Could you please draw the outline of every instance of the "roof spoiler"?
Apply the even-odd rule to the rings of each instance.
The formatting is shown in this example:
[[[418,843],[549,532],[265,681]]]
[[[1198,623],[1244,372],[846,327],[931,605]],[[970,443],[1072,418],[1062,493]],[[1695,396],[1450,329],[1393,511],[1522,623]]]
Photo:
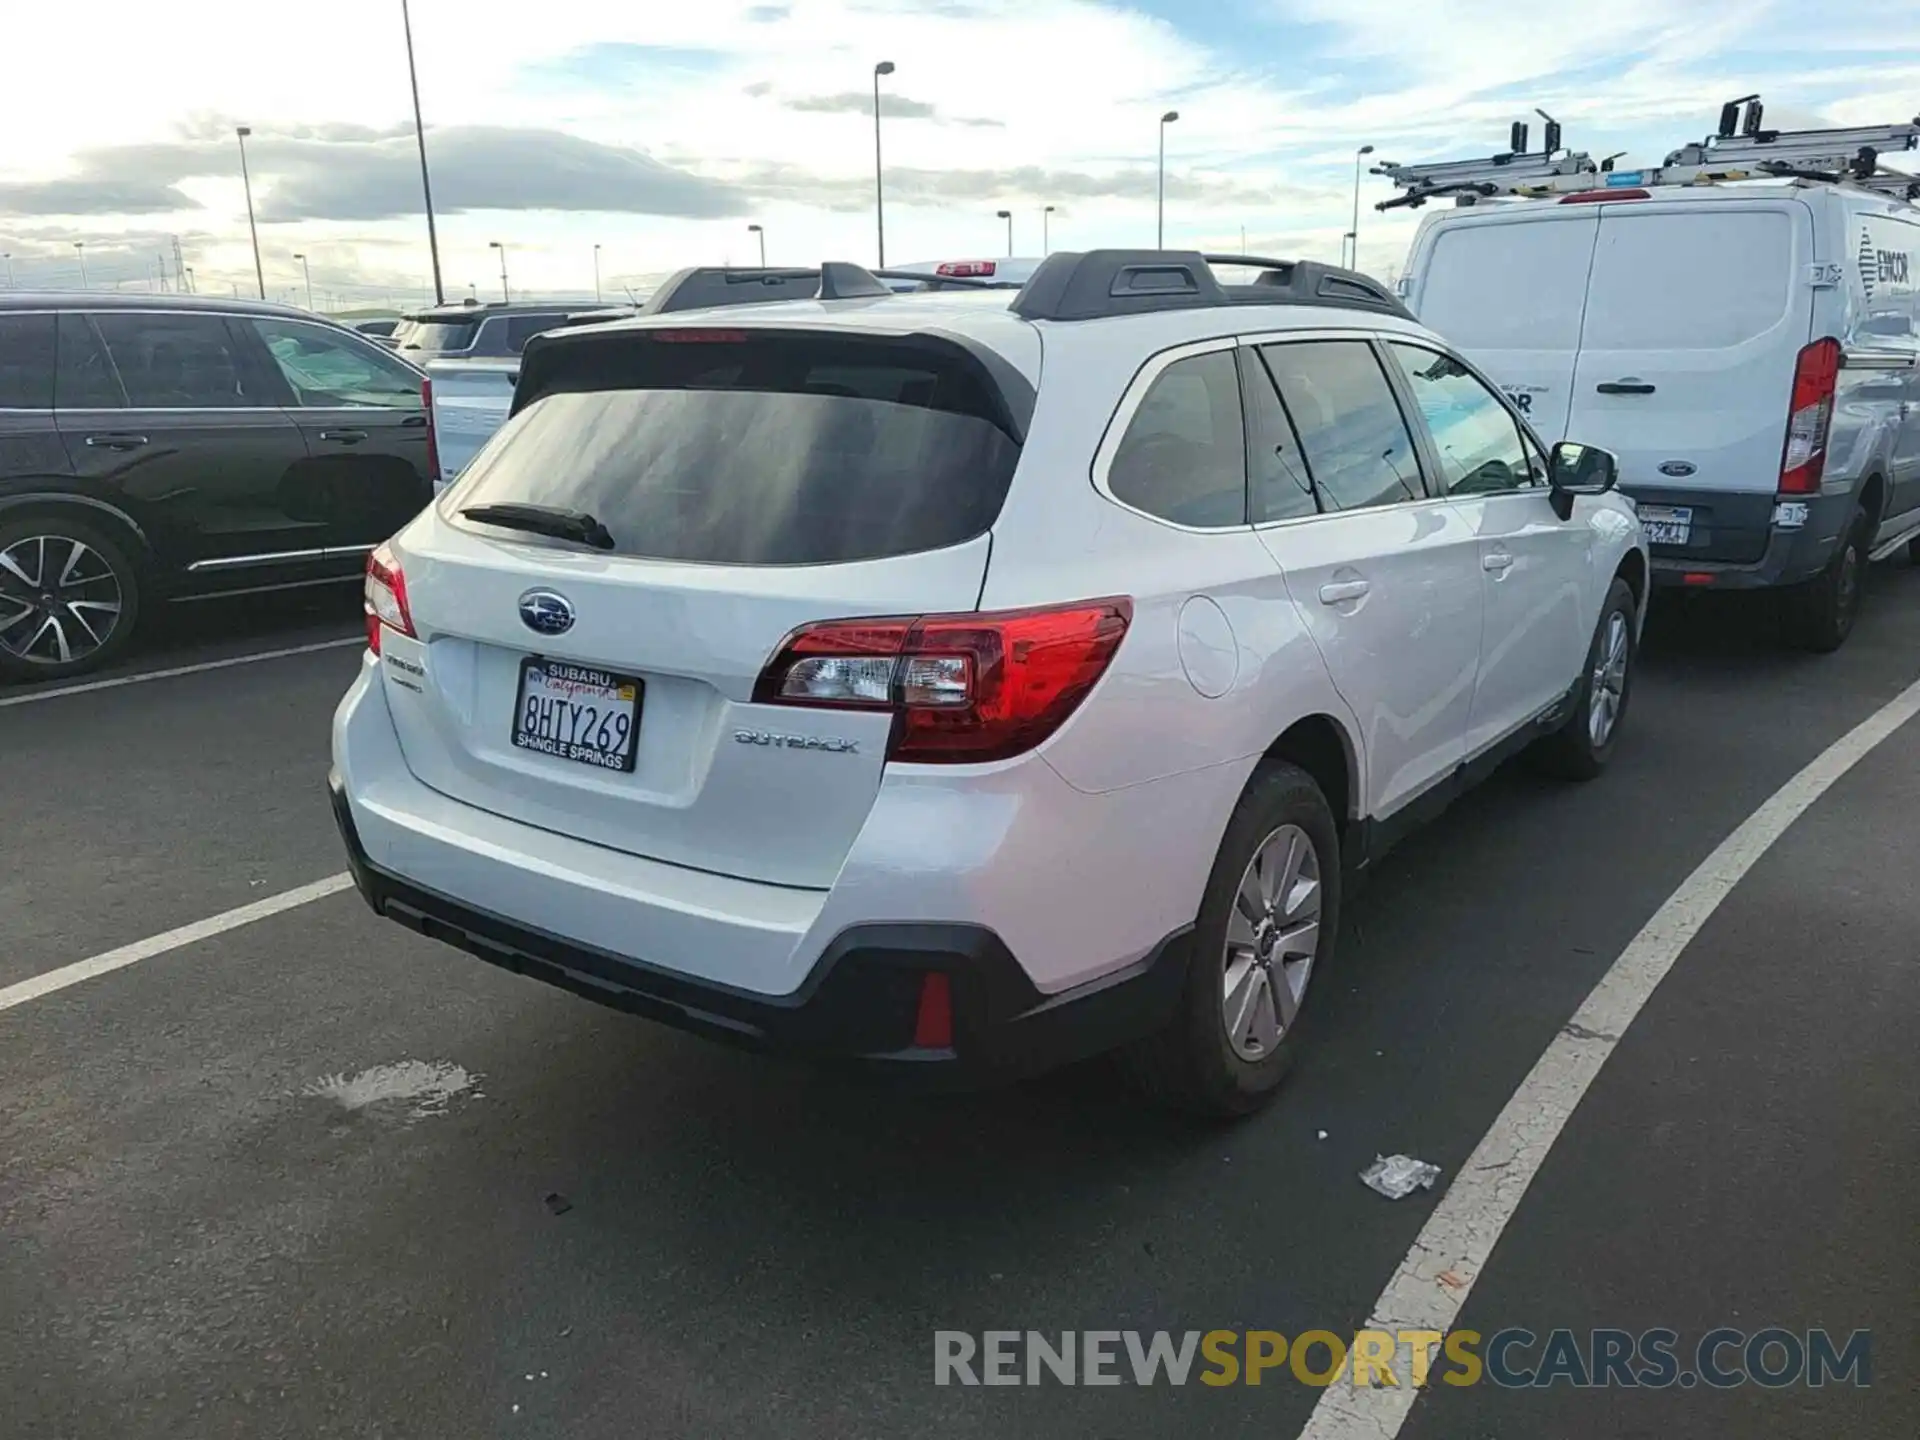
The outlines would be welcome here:
[[[827,261],[814,268],[689,267],[670,276],[639,308],[637,314],[647,315],[793,300],[885,299],[898,293],[883,282],[888,278],[905,278],[921,281],[938,279],[942,288],[1001,288],[984,281],[951,277],[931,277],[912,272],[872,270],[850,262]]]

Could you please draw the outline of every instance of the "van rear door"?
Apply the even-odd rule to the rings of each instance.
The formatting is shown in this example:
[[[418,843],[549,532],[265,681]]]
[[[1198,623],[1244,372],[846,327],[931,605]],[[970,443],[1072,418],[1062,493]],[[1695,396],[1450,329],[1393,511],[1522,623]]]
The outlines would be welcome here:
[[[1801,199],[1783,195],[1750,200],[1709,198],[1631,201],[1602,205],[1567,434],[1617,453],[1622,490],[1640,500],[1656,554],[1739,563],[1760,559],[1768,543],[1797,355],[1811,338],[1814,292],[1807,275],[1814,257],[1812,211]]]
[[[1425,255],[1416,255],[1410,307],[1422,322],[1448,340],[1505,390],[1549,444],[1566,436],[1572,382],[1599,219],[1590,207],[1526,206],[1500,214],[1434,222]]]

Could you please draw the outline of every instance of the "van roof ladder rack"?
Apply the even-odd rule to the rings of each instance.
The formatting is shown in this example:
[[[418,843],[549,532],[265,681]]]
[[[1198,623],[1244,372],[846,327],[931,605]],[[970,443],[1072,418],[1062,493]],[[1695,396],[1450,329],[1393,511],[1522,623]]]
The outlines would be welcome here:
[[[1882,155],[1920,150],[1920,118],[1899,124],[1790,131],[1764,129],[1764,109],[1759,95],[1747,95],[1723,105],[1716,133],[1670,152],[1660,167],[1631,171],[1615,170],[1616,155],[1594,166],[1583,153],[1553,158],[1560,128],[1549,121],[1547,150],[1538,154],[1513,153],[1480,160],[1420,166],[1379,165],[1374,169],[1407,192],[1376,208],[1416,207],[1441,194],[1454,194],[1456,203],[1470,205],[1487,198],[1602,197],[1608,190],[1645,190],[1763,179],[1791,179],[1858,186],[1899,199],[1920,199],[1920,177],[1883,166]],[[1516,152],[1524,148],[1526,126],[1514,126]]]

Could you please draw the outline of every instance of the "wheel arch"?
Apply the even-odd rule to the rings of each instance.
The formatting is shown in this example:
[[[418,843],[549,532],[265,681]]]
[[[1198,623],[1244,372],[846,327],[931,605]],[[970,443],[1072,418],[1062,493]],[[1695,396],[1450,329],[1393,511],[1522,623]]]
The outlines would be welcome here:
[[[1860,488],[1858,504],[1867,518],[1870,544],[1886,514],[1887,483],[1882,473],[1876,469],[1868,473]]]
[[[60,491],[46,491],[0,496],[0,525],[31,516],[67,514],[90,521],[126,543],[129,559],[142,568],[151,567],[155,560],[154,546],[146,531],[135,518],[117,506],[93,496]]]
[[[1351,827],[1360,819],[1361,781],[1357,749],[1346,727],[1330,714],[1318,713],[1293,722],[1266,750],[1264,759],[1294,764],[1313,778],[1327,798],[1344,841]]]

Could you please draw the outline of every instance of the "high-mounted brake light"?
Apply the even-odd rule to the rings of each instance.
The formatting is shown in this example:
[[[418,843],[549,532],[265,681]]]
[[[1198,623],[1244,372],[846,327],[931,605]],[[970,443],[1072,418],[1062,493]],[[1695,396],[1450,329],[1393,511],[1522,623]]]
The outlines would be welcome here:
[[[364,608],[366,619],[368,648],[376,655],[381,654],[381,638],[383,626],[413,639],[416,635],[411,619],[404,576],[396,555],[388,542],[384,542],[368,555],[364,588]]]
[[[434,417],[432,380],[424,377],[421,383],[421,404],[425,419],[426,437],[426,460],[430,482],[435,488],[439,487],[442,478],[437,441],[437,432]]]
[[[955,278],[982,277],[990,277],[996,274],[996,265],[993,260],[980,261],[948,262],[939,264],[936,268],[936,275]]]
[[[683,329],[662,329],[645,332],[650,339],[663,343],[744,343],[748,338],[747,331],[739,329],[687,328]]]
[[[1645,200],[1653,198],[1648,190],[1637,188],[1620,188],[1583,191],[1563,196],[1559,202],[1564,205],[1571,204],[1602,203],[1625,200]]]
[[[788,636],[760,677],[754,695],[755,703],[849,709],[890,710],[896,717],[888,758],[913,763],[975,763],[1006,758],[1034,748],[1058,729],[1103,675],[1131,623],[1131,600],[1112,598],[1030,610],[827,622],[806,626]]]
[[[1821,488],[1841,352],[1838,340],[1828,337],[1811,343],[1798,352],[1778,488],[1780,494],[1814,494]]]

